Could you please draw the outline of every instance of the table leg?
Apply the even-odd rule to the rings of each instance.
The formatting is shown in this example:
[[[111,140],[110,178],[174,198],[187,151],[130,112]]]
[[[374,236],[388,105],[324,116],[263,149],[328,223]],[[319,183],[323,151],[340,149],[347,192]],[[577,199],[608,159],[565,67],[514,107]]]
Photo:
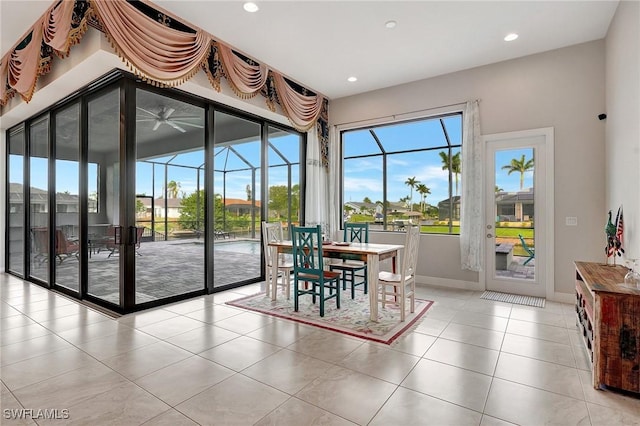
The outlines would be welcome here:
[[[377,255],[368,254],[367,257],[367,277],[369,289],[370,307],[370,320],[377,322],[378,320],[378,281],[379,263],[379,259]]]

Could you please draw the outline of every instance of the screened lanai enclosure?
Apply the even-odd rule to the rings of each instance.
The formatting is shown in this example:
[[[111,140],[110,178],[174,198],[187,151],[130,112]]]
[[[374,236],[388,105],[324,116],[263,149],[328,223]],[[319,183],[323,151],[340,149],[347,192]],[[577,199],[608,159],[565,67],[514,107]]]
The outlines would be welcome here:
[[[8,211],[7,266],[11,273],[120,312],[127,312],[199,294],[263,280],[263,257],[261,247],[261,221],[280,222],[284,228],[301,221],[302,196],[300,192],[305,138],[293,129],[174,90],[153,88],[118,70],[102,82],[8,131]]]

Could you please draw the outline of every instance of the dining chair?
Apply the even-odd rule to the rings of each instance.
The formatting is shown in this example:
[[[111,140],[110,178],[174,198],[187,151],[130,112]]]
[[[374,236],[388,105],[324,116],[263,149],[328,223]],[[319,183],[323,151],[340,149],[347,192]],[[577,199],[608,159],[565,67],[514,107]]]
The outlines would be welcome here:
[[[268,244],[271,242],[281,242],[283,239],[283,232],[281,222],[269,223],[262,221],[262,238],[266,269],[265,273],[266,283],[271,284],[266,287],[267,296],[270,296],[269,291],[272,285],[277,287],[277,276],[272,278],[272,272],[273,260],[271,254],[271,250]],[[279,275],[282,274],[283,279],[281,284],[284,288],[287,300],[290,299],[290,279],[293,268],[293,263],[285,258],[285,254],[280,254],[277,260]]]
[[[380,299],[383,309],[387,303],[398,304],[401,312],[401,321],[405,321],[406,311],[406,299],[410,298],[410,311],[412,314],[415,310],[415,275],[416,271],[419,247],[420,230],[419,226],[411,226],[407,228],[404,247],[404,252],[401,273],[394,273],[383,271],[379,272]],[[386,299],[388,295],[394,296],[393,300]],[[393,287],[393,291],[388,291],[388,287]]]
[[[521,243],[523,248],[527,254],[528,258],[524,261],[523,265],[527,265],[529,262],[535,258],[535,251],[534,247],[530,247],[526,242],[524,238],[521,234],[518,234]]]
[[[351,287],[351,298],[355,299],[355,287],[363,285],[364,294],[368,294],[367,271],[367,266],[366,262],[355,260],[344,260],[337,263],[329,264],[330,270],[339,270],[342,274],[342,278],[343,290],[345,290],[348,282]],[[369,223],[345,223],[344,226],[343,238],[344,242],[348,242],[369,243]]]
[[[77,259],[79,258],[79,254],[80,246],[78,240],[69,240],[61,229],[55,229],[55,249],[56,257],[58,257],[60,264],[66,259],[70,257],[74,257]]]
[[[313,227],[291,227],[292,248],[294,260],[294,311],[299,311],[299,295],[311,295],[314,304],[319,300],[320,317],[324,316],[325,301],[336,298],[336,307],[340,309],[340,279],[341,273],[324,269],[322,249],[322,233],[320,225]],[[310,283],[311,287],[300,288],[300,282]]]

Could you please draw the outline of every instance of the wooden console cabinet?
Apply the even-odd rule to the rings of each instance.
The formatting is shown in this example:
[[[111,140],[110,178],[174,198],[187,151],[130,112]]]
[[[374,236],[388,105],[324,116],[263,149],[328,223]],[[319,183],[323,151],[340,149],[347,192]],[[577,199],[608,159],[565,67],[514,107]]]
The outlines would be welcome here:
[[[602,385],[633,392],[640,393],[640,289],[632,289],[622,285],[627,268],[620,266],[609,266],[599,263],[576,261],[576,309],[578,324],[582,332],[587,350],[591,356],[592,364],[593,386],[599,389]]]

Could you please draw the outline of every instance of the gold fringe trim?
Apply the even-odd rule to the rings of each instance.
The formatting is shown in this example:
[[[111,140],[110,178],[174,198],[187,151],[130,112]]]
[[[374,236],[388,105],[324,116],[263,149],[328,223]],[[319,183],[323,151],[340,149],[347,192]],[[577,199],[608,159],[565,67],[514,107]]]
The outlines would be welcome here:
[[[204,71],[207,76],[210,83],[217,92],[221,92],[220,80],[220,76],[215,77],[211,71],[208,66],[208,61],[201,65]]]
[[[82,38],[88,30],[87,18],[94,12],[90,6],[86,12],[78,27],[70,29],[67,38],[67,47],[65,51],[59,51],[54,49],[54,53],[61,59],[64,59],[69,56],[71,48],[72,47],[80,43]]]

